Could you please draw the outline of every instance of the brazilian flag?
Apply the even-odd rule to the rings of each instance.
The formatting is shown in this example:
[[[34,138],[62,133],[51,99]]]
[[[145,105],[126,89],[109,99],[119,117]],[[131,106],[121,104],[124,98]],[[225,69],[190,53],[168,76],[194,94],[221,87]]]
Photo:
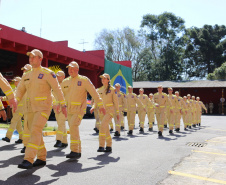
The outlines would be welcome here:
[[[110,75],[111,81],[111,85],[113,85],[113,86],[117,83],[119,83],[121,85],[121,89],[120,89],[123,93],[127,93],[127,90],[128,86],[132,86],[132,72],[131,68],[109,61],[105,59],[105,65],[104,72]]]

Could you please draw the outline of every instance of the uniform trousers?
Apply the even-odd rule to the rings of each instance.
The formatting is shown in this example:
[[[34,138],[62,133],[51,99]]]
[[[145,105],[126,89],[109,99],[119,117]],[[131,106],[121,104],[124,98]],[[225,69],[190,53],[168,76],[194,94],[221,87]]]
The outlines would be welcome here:
[[[26,148],[24,160],[26,160],[32,163],[33,163],[36,156],[37,154],[37,159],[39,159],[43,161],[46,161],[46,156],[47,154],[43,139],[42,131],[44,127],[47,122],[48,118],[50,114],[50,111],[40,111],[36,112],[29,112],[25,114],[26,116],[27,124],[27,128],[30,132],[30,138]]]
[[[55,116],[57,121],[58,127],[58,129],[56,135],[56,140],[60,140],[61,142],[66,144],[67,142],[67,133],[66,126],[65,121],[66,123],[66,118],[64,114],[61,111],[58,115],[55,111]]]

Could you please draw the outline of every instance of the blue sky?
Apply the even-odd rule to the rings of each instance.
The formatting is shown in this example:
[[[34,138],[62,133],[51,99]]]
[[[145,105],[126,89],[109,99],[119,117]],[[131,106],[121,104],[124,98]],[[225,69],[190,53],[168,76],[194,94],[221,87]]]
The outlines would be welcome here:
[[[86,50],[91,50],[95,48],[93,46],[96,35],[104,28],[111,30],[120,29],[127,27],[138,30],[142,19],[142,16],[148,14],[153,14],[158,15],[166,11],[171,12],[185,20],[185,24],[187,28],[192,26],[201,27],[205,24],[211,24],[226,25],[226,13],[225,9],[226,5],[226,0],[116,0],[112,1],[104,0],[0,0],[0,23],[13,28],[20,29],[25,26],[28,33],[38,36],[40,36],[40,28],[42,28],[41,37],[52,41],[69,40],[69,47],[82,51],[83,49],[83,45],[78,43],[86,42],[85,47]]]

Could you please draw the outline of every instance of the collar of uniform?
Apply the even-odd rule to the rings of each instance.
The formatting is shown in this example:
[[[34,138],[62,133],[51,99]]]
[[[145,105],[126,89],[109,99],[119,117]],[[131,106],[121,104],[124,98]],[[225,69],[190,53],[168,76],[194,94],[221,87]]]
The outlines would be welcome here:
[[[40,66],[36,68],[32,68],[32,71],[37,71],[41,69],[41,66]]]

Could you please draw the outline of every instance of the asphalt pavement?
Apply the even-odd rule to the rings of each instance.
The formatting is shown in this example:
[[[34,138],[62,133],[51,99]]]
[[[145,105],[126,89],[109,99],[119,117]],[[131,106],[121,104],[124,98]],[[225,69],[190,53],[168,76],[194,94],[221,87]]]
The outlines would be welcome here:
[[[202,125],[187,131],[183,131],[183,125],[181,124],[181,131],[170,136],[167,129],[164,130],[162,139],[158,137],[156,123],[153,132],[148,132],[147,120],[145,126],[145,133],[139,133],[138,116],[136,116],[136,124],[133,136],[127,136],[127,130],[121,132],[121,137],[117,138],[113,136],[114,132],[110,135],[113,137],[113,152],[106,154],[97,152],[98,146],[98,136],[93,130],[95,123],[95,119],[83,119],[80,128],[80,133],[82,144],[82,156],[79,160],[72,159],[68,159],[64,156],[70,152],[70,147],[63,149],[57,149],[52,146],[55,144],[55,136],[50,136],[44,137],[45,144],[47,149],[47,166],[39,168],[35,167],[29,170],[24,170],[17,168],[17,165],[22,162],[24,155],[19,152],[24,145],[13,143],[17,139],[12,139],[11,144],[0,140],[0,184],[16,184],[23,183],[23,185],[30,184],[55,184],[59,185],[66,184],[96,184],[98,185],[115,184],[119,185],[124,184],[164,184],[169,185],[174,184],[226,184],[226,116],[202,116]],[[49,121],[48,125],[57,126],[56,121]],[[127,128],[127,120],[126,123],[126,130]],[[70,134],[67,138],[70,139]]]

